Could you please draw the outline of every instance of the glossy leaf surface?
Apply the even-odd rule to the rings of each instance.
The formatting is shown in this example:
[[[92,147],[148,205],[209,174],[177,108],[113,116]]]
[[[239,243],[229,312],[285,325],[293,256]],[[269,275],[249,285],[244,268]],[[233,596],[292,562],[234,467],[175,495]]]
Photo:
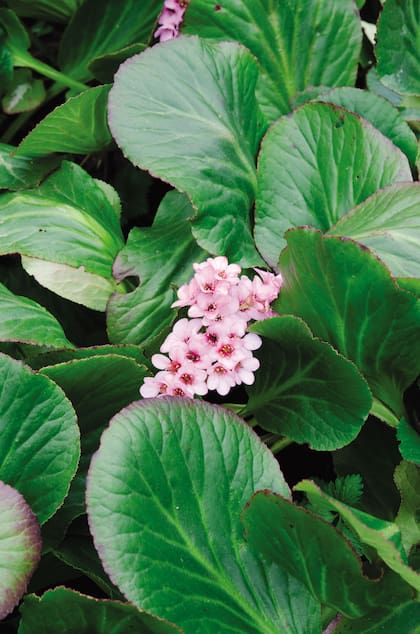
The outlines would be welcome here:
[[[250,211],[253,205],[256,191],[255,158],[260,138],[264,130],[254,92],[258,74],[256,60],[242,47],[233,43],[213,43],[194,37],[181,37],[150,49],[124,63],[116,75],[109,102],[109,123],[113,135],[125,155],[136,165],[187,193],[196,212],[192,225],[193,233],[201,247],[214,254],[224,254],[233,262],[249,266],[262,262],[255,249],[250,226]]]
[[[280,250],[285,245],[284,232],[291,227],[307,225],[326,231],[344,214],[382,187],[394,182],[412,180],[408,159],[393,144],[368,123],[349,111],[333,105],[310,103],[298,109],[289,117],[284,117],[270,129],[263,141],[258,163],[258,193],[256,205],[255,237],[258,248],[268,262],[276,267]]]
[[[42,524],[54,513],[64,500],[77,467],[80,454],[79,431],[76,423],[75,414],[70,402],[59,387],[47,377],[35,374],[25,365],[1,353],[0,358],[0,366],[2,390],[0,396],[0,478],[17,489],[23,495]]]
[[[249,399],[246,409],[247,413],[252,413],[262,428],[284,435],[298,442],[307,442],[313,449],[324,450],[336,449],[352,441],[359,432],[369,412],[371,405],[371,396],[367,385],[355,366],[339,355],[330,345],[313,338],[308,328],[301,320],[287,316],[257,322],[251,330],[263,336],[263,347],[256,355],[260,360],[260,368],[256,374],[255,384],[248,388]]]

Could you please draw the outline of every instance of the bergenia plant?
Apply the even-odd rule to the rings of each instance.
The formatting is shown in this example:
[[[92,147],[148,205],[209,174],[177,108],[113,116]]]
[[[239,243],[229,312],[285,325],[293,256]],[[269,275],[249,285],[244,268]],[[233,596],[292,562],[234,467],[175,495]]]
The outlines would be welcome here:
[[[208,0],[5,0],[0,3],[0,368],[0,632],[7,634],[130,634],[413,634],[419,632],[420,452],[420,218],[419,151],[420,111],[419,0]]]

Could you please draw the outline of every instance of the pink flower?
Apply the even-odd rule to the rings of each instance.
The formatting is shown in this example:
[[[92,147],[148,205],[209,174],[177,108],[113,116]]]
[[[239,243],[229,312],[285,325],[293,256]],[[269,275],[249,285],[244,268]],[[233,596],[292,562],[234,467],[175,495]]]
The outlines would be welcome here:
[[[182,23],[184,14],[189,1],[190,0],[165,0],[164,5],[158,20],[159,28],[155,31],[154,36],[155,38],[159,38],[161,42],[176,38],[179,34],[179,29]]]

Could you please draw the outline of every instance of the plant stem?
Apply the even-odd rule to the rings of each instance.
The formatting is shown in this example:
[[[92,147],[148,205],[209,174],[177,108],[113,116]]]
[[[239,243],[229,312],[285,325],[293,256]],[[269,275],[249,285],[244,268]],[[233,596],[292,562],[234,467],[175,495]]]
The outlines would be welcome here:
[[[57,70],[45,63],[33,57],[28,53],[22,51],[14,52],[14,65],[17,66],[30,68],[47,77],[63,85],[81,92],[89,88],[86,84],[80,82]]]
[[[286,437],[282,437],[273,444],[270,448],[273,454],[279,453],[281,451],[288,446],[294,442],[292,439]]]

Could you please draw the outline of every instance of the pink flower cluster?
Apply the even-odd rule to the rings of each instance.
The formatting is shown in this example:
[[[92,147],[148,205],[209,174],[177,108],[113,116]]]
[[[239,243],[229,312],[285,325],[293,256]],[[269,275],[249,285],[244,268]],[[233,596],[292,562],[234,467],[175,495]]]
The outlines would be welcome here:
[[[233,386],[243,383],[249,385],[254,382],[254,372],[259,368],[259,361],[253,356],[252,351],[258,349],[262,343],[260,337],[253,333],[245,333],[250,320],[260,320],[275,315],[269,305],[277,298],[282,282],[282,276],[255,269],[258,274],[251,280],[245,276],[240,276],[241,268],[234,264],[229,264],[225,257],[208,258],[204,263],[194,264],[195,275],[192,280],[178,289],[178,301],[173,302],[172,307],[188,307],[188,318],[178,320],[160,348],[161,354],[152,355],[152,363],[160,371],[153,377],[146,377],[139,393],[145,398],[167,395],[183,396],[193,398],[195,394],[204,395],[210,390],[215,390],[221,395],[226,395]]]
[[[182,23],[184,14],[189,1],[190,0],[164,0],[164,6],[158,20],[159,27],[154,34],[154,38],[159,38],[160,42],[164,42],[168,40],[176,38],[179,34],[179,28]]]

